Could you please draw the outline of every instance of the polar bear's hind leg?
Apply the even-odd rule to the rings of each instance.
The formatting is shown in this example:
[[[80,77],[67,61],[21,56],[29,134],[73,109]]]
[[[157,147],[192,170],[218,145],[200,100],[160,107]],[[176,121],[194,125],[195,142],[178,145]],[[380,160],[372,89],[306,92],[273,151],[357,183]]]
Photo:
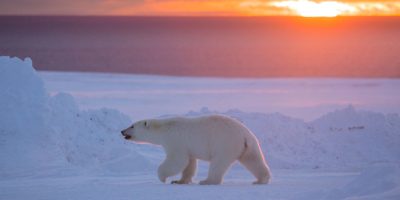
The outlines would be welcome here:
[[[260,149],[256,149],[252,148],[254,149],[249,149],[239,158],[239,162],[249,170],[257,179],[258,180],[252,183],[255,184],[266,184],[269,182],[270,176],[270,172],[268,167],[264,160],[264,158],[262,154]]]
[[[200,181],[200,185],[216,185],[221,184],[224,175],[228,169],[234,161],[235,160],[227,160],[226,158],[222,158],[220,159],[215,159],[211,161],[210,162],[209,170],[207,179],[202,181]]]

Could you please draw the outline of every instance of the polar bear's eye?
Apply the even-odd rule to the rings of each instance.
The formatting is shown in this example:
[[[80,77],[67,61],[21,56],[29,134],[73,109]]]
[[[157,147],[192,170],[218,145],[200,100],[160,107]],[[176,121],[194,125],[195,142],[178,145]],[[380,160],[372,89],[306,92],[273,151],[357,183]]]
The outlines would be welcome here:
[[[131,127],[133,130],[134,126],[134,125],[132,125]]]
[[[145,121],[144,124],[145,127],[147,127],[147,121]]]

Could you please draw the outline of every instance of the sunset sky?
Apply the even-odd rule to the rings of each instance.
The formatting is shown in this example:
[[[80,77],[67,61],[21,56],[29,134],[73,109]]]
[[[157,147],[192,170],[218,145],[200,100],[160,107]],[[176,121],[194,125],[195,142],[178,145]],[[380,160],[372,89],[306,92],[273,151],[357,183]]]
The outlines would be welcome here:
[[[335,16],[360,15],[364,16],[377,15],[400,15],[400,0],[338,0],[334,1],[316,0],[78,0],[74,1],[56,0],[0,0],[0,14],[3,15],[130,15],[181,16],[277,16],[285,15],[306,16],[323,16],[330,17]]]

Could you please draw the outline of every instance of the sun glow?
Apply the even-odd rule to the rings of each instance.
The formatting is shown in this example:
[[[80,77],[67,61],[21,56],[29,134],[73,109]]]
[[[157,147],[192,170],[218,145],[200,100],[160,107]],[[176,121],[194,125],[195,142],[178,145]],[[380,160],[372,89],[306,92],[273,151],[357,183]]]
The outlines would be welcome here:
[[[287,8],[297,13],[298,15],[306,17],[334,17],[340,15],[344,13],[353,13],[357,11],[358,10],[354,7],[347,4],[342,3],[334,1],[329,1],[317,2],[306,0],[301,0],[293,1],[295,0],[291,0],[289,1],[281,1],[272,3],[274,6],[283,8]]]
[[[54,0],[38,0],[36,4],[20,5],[20,0],[0,0],[0,15],[77,15],[82,16],[87,15],[150,16],[294,16],[317,17],[352,16],[400,16],[400,0],[102,0],[80,1],[57,1],[56,5]]]

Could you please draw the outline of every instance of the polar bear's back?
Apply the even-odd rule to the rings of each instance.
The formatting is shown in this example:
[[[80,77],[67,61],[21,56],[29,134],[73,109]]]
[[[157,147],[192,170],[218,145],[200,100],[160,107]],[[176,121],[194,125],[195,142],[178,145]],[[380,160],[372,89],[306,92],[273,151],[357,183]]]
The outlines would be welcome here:
[[[176,122],[175,126],[176,126],[178,132],[186,130],[186,134],[200,135],[209,134],[216,136],[221,136],[225,137],[227,136],[234,137],[235,135],[242,136],[246,135],[250,132],[242,123],[235,119],[224,115],[205,115],[207,116],[193,117],[183,117],[175,118]]]
[[[256,142],[253,134],[241,123],[239,121],[227,116],[221,115],[207,115],[207,116],[184,118],[177,118],[169,119],[169,123],[172,125],[168,131],[174,141],[170,141],[174,143],[178,142],[191,152],[191,154],[200,159],[208,160],[220,153],[225,156],[230,155],[233,157],[239,157],[245,147],[245,142]]]

